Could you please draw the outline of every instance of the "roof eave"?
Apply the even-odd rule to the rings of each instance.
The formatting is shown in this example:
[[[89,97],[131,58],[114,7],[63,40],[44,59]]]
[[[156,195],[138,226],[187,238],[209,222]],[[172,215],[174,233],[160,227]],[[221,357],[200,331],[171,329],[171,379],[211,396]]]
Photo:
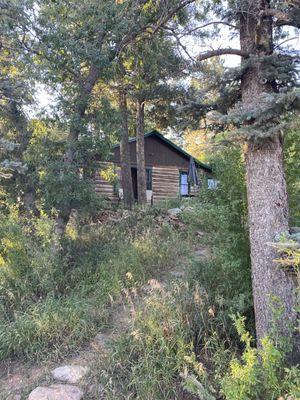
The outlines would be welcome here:
[[[201,168],[207,170],[208,172],[212,172],[212,168],[209,166],[203,163],[192,156],[184,150],[168,139],[166,137],[156,130],[152,130],[152,131],[146,133],[144,136],[146,138],[154,135],[158,137],[170,146],[177,150],[179,153],[183,154],[187,157],[193,157],[196,165]],[[130,138],[128,142],[132,143],[136,141],[136,138]],[[116,148],[120,147],[120,144],[116,145],[115,145],[111,148]]]

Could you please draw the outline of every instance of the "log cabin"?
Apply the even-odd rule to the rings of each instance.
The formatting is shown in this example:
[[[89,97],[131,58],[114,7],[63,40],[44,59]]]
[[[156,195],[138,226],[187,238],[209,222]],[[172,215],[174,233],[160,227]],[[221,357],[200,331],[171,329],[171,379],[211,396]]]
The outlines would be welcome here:
[[[152,204],[156,204],[161,201],[174,198],[191,196],[195,195],[204,183],[212,180],[212,169],[207,165],[194,158],[181,148],[157,131],[155,130],[145,134],[145,157],[147,184],[147,201]],[[96,192],[113,202],[119,202],[122,198],[122,189],[120,185],[120,144],[113,147],[111,155],[107,163],[102,163],[100,169],[97,173],[95,179],[95,188]],[[129,140],[131,163],[132,181],[134,196],[137,200],[137,171],[136,148],[136,137]],[[198,179],[191,181],[191,168],[195,168],[194,174]]]

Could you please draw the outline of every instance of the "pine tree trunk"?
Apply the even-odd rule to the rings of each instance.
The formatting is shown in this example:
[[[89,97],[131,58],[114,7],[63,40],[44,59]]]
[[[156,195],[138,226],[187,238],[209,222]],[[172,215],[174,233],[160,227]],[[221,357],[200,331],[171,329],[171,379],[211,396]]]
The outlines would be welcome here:
[[[289,336],[288,321],[294,326],[296,321],[296,315],[293,309],[296,300],[295,293],[295,282],[290,274],[274,263],[274,259],[279,256],[270,244],[283,233],[288,231],[288,206],[286,186],[283,165],[282,145],[279,137],[266,139],[259,144],[249,143],[245,153],[246,162],[247,182],[249,225],[251,252],[253,294],[257,337],[261,339],[272,329],[273,317],[273,308],[278,305],[284,309],[283,315],[276,324],[282,335]]]
[[[120,88],[119,93],[119,107],[121,115],[122,123],[122,135],[120,148],[121,168],[121,181],[123,190],[124,198],[124,202],[126,206],[130,209],[132,208],[133,200],[132,176],[131,173],[131,163],[129,142],[128,127],[128,116],[127,103],[126,92]]]
[[[270,332],[274,318],[274,308],[278,302],[283,309],[283,316],[276,323],[277,328],[286,339],[290,338],[289,324],[295,327],[296,315],[294,308],[296,299],[295,294],[295,283],[290,275],[273,261],[278,255],[270,243],[275,241],[280,234],[288,231],[288,202],[283,163],[283,154],[282,143],[279,136],[248,141],[245,151],[250,239],[253,290],[256,330],[258,342]],[[263,0],[249,1],[247,3],[251,12],[241,15],[240,24],[240,36],[241,50],[259,57],[272,54],[273,50],[272,33],[272,21],[270,17],[260,17],[260,12],[270,5],[268,1]],[[261,96],[277,89],[274,81],[262,83],[259,77],[262,70],[261,60],[257,60],[249,65],[242,78],[242,103],[244,110],[260,107]]]
[[[137,150],[137,179],[138,199],[138,203],[143,204],[147,202],[146,190],[147,188],[146,174],[145,157],[145,152],[144,129],[144,101],[137,100],[137,105],[136,124]]]

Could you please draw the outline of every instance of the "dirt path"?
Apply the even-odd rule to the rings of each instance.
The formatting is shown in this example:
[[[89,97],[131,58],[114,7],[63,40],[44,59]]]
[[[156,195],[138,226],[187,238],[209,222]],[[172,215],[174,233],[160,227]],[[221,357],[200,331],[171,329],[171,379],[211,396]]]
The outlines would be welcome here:
[[[28,398],[28,393],[39,385],[48,386],[54,381],[51,375],[51,371],[58,366],[67,365],[79,365],[85,367],[91,366],[99,357],[106,357],[108,350],[108,343],[113,339],[129,328],[134,319],[136,305],[141,304],[145,299],[150,286],[159,285],[166,287],[173,281],[178,279],[183,280],[187,270],[187,262],[183,260],[174,268],[152,279],[140,289],[143,289],[131,301],[120,304],[115,307],[112,313],[111,325],[110,329],[98,333],[90,343],[85,347],[80,349],[78,353],[69,355],[59,362],[45,362],[38,365],[22,364],[18,362],[8,363],[0,365],[0,400],[24,400]],[[194,255],[195,259],[210,257],[209,249],[205,247],[200,247],[194,250]],[[82,386],[86,389],[88,386],[87,382],[80,382]]]

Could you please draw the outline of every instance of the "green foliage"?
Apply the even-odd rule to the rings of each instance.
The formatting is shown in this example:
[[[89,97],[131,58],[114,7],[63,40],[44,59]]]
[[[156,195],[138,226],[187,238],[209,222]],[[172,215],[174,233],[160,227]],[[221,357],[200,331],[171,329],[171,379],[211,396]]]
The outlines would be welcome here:
[[[266,93],[257,96],[257,103],[245,108],[239,103],[225,115],[218,112],[211,113],[210,117],[217,126],[223,130],[230,129],[233,125],[235,128],[229,134],[230,139],[249,140],[257,140],[281,134],[285,130],[292,126],[286,118],[289,113],[294,112],[300,108],[300,90],[296,88],[288,92],[270,93]]]
[[[62,244],[62,252],[58,253],[53,249],[53,222],[46,216],[28,221],[18,218],[17,213],[13,212],[8,216],[2,218],[0,235],[1,241],[0,297],[0,360],[15,357],[35,358],[50,357],[54,355],[61,356],[89,339],[102,327],[108,323],[111,301],[117,304],[126,285],[126,274],[130,274],[135,281],[144,282],[157,270],[169,267],[183,250],[173,229],[164,228],[158,229],[154,225],[152,212],[139,214],[124,216],[117,226],[113,223],[99,224],[91,226],[83,226],[78,232],[75,226],[69,225],[67,236]]]
[[[189,394],[205,400],[211,400],[217,398],[231,400],[282,399],[299,397],[299,370],[295,367],[287,368],[286,363],[286,354],[271,337],[265,337],[262,341],[262,347],[258,350],[253,344],[253,339],[245,327],[245,317],[234,318],[234,326],[242,343],[242,351],[237,347],[232,336],[227,335],[227,342],[224,334],[229,327],[218,318],[218,311],[212,309],[210,301],[199,285],[173,281],[169,287],[153,280],[148,283],[144,304],[138,305],[134,304],[134,296],[141,288],[131,284],[126,296],[133,311],[134,321],[129,330],[111,343],[111,352],[109,358],[98,367],[101,381],[104,385],[108,399],[125,399],[129,396],[140,399],[192,398]]]
[[[290,215],[290,222],[292,226],[300,226],[300,177],[299,173],[300,167],[300,125],[299,118],[295,118],[292,120],[293,128],[286,132],[284,139],[284,154],[285,170],[287,181],[289,199]]]
[[[16,210],[12,210],[8,215],[1,215],[0,222],[0,234],[1,246],[0,261],[1,265],[0,274],[0,317],[2,321],[6,320],[9,321],[14,318],[14,314],[16,310],[23,311],[27,306],[33,302],[37,302],[49,294],[54,295],[59,284],[57,280],[57,266],[60,260],[52,254],[53,232],[53,222],[43,215],[40,219],[32,219],[29,224],[23,225],[19,221],[20,216]]]
[[[252,338],[245,329],[244,318],[235,319],[235,325],[245,347],[240,360],[234,357],[230,363],[230,373],[225,376],[222,382],[222,391],[226,399],[231,400],[273,399],[284,398],[298,398],[300,394],[300,376],[299,371],[296,367],[288,368],[285,367],[285,354],[275,344],[271,337],[262,338],[261,348],[258,349],[252,346]]]
[[[145,304],[135,310],[136,317],[132,329],[118,341],[112,345],[112,356],[108,361],[107,376],[114,378],[105,383],[109,398],[127,398],[130,394],[142,399],[165,399],[194,395],[207,400],[213,398],[220,390],[221,382],[227,369],[232,355],[241,348],[238,336],[232,323],[231,314],[240,313],[248,316],[248,324],[252,332],[254,325],[251,284],[247,219],[245,180],[243,159],[240,147],[217,151],[213,159],[215,178],[219,181],[217,189],[211,190],[204,185],[198,198],[188,201],[188,208],[179,215],[187,227],[184,240],[199,246],[208,245],[212,250],[208,258],[196,259],[192,256],[188,271],[188,283],[174,284],[169,288],[156,283],[145,300]]]
[[[190,278],[201,283],[211,301],[220,312],[228,327],[229,336],[235,337],[229,315],[238,312],[247,317],[252,330],[254,322],[252,307],[252,297],[248,231],[244,164],[241,149],[237,148],[228,148],[216,152],[212,160],[214,168],[214,177],[218,182],[217,189],[212,190],[203,187],[198,198],[193,204],[194,212],[184,214],[184,219],[190,227],[192,236],[198,240],[197,231],[202,232],[204,242],[210,246],[212,253],[209,258],[195,262],[190,272]]]
[[[124,399],[131,395],[139,399],[168,399],[184,395],[184,388],[192,389],[193,375],[202,381],[206,387],[207,379],[207,373],[204,366],[199,360],[195,353],[193,328],[195,320],[201,320],[204,329],[206,329],[205,323],[209,317],[205,298],[202,299],[199,287],[192,288],[186,283],[179,283],[173,282],[170,288],[155,280],[151,280],[146,288],[147,292],[144,304],[137,306],[133,302],[131,307],[135,307],[133,325],[129,332],[123,335],[112,344],[113,348],[103,375],[110,378],[106,383],[107,395],[109,399],[119,398]],[[205,400],[210,400],[212,397],[207,388],[198,384],[196,386],[198,390],[200,385]],[[132,292],[141,289],[133,287]]]

